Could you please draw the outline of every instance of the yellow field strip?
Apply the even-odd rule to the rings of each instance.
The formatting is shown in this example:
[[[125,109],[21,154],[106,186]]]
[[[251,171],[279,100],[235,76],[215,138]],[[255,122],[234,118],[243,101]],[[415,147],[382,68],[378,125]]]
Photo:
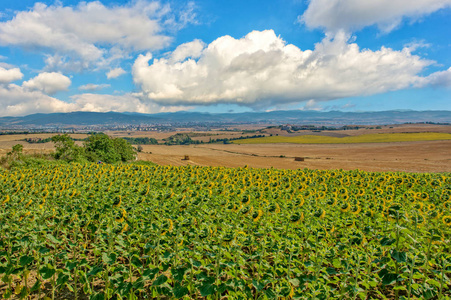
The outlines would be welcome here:
[[[365,143],[375,143],[398,142],[422,141],[451,140],[451,134],[447,133],[438,133],[432,132],[430,133],[395,133],[373,134],[369,134],[356,136],[340,137],[319,136],[313,135],[305,135],[292,137],[278,136],[273,136],[258,138],[245,139],[233,141],[236,144],[256,144],[279,143],[311,144],[342,144]]]

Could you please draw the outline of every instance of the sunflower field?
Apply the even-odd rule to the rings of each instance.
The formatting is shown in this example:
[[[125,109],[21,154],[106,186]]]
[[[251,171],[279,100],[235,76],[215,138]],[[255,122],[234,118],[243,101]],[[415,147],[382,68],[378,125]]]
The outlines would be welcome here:
[[[335,170],[291,170],[213,167],[86,164],[74,163],[0,171],[0,296],[6,299],[451,299],[451,178],[449,174],[381,173]]]

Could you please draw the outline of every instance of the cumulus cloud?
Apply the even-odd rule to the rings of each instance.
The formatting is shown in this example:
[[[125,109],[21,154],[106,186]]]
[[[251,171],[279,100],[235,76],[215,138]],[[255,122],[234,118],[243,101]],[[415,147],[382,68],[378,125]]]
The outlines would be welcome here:
[[[23,75],[19,68],[14,68],[8,69],[1,67],[0,68],[0,84],[9,83],[13,81],[19,80],[22,79]]]
[[[149,104],[143,103],[140,99],[136,97],[131,94],[119,95],[104,95],[100,94],[84,93],[86,94],[75,95],[71,97],[72,102],[78,111],[88,111],[99,112],[118,111],[116,112],[132,111],[142,113],[149,113],[150,111]]]
[[[424,79],[420,84],[420,86],[424,86],[429,85],[436,87],[451,87],[451,67],[444,71],[440,71],[433,73],[425,78]]]
[[[106,74],[108,79],[116,78],[126,73],[122,68],[118,67],[111,70]]]
[[[39,90],[31,90],[15,84],[8,84],[6,85],[0,85],[0,116],[21,116],[36,113],[70,112],[75,111],[83,111],[106,112],[112,111],[123,112],[130,111],[144,113],[171,112],[186,109],[189,107],[171,106],[163,106],[140,98],[139,95],[130,94],[118,95],[106,95],[87,93],[72,96],[69,102],[62,101],[46,94]]]
[[[265,31],[254,31],[240,39],[224,36],[203,47],[182,45],[166,58],[152,59],[152,54],[141,55],[136,59],[132,69],[132,73],[135,84],[141,88],[144,96],[151,100],[161,104],[178,105],[182,104],[187,105],[225,103],[233,103],[257,108],[286,103],[291,103],[310,100],[312,104],[321,101],[356,96],[369,95],[407,88],[418,84],[425,79],[418,75],[427,66],[433,63],[410,53],[409,48],[397,51],[384,47],[376,51],[361,49],[357,44],[349,42],[349,36],[341,31],[332,37],[328,36],[311,50],[302,50],[295,46],[287,43],[271,30]]]
[[[37,76],[27,81],[23,82],[22,86],[30,90],[39,90],[47,94],[51,95],[57,92],[62,91],[66,91],[71,84],[71,79],[62,74],[54,72],[43,72]]]
[[[205,42],[204,44],[201,40],[196,39],[194,41],[186,43],[180,45],[172,52],[170,56],[170,60],[173,64],[175,62],[179,62],[183,61],[188,58],[199,58],[205,46]]]
[[[13,84],[7,85],[0,85],[0,116],[11,116],[26,115],[41,112],[45,113],[58,112],[65,112],[72,111],[74,107],[70,104],[47,95],[38,90],[32,90]]]
[[[110,87],[110,84],[85,84],[87,85],[83,85],[78,88],[81,91],[97,91],[105,88]]]
[[[297,19],[311,28],[322,28],[329,32],[336,32],[340,30],[344,30],[349,32],[360,29],[367,26],[376,25],[383,31],[388,32],[394,29],[402,22],[403,18],[409,18],[414,20],[443,8],[451,7],[451,0],[368,0],[364,1],[356,0],[310,0],[309,6],[302,16]]]
[[[105,6],[100,1],[87,2],[83,1],[74,7],[61,5],[61,1],[49,6],[37,2],[31,10],[18,12],[12,20],[0,22],[0,46],[17,46],[32,50],[42,50],[47,51],[46,62],[49,68],[64,68],[78,71],[92,66],[99,67],[105,67],[115,59],[120,59],[129,52],[160,49],[170,44],[171,38],[166,32],[171,30],[175,26],[181,28],[187,23],[193,21],[185,12],[176,18],[174,9],[157,1],[153,2],[138,0],[126,5],[116,6]],[[188,14],[193,15],[192,11]]]

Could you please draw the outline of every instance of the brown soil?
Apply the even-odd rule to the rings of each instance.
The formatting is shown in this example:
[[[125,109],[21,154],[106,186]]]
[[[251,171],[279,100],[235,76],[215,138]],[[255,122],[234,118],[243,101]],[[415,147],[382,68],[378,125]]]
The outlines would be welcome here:
[[[147,160],[164,165],[187,165],[241,167],[246,165],[256,168],[273,168],[296,169],[300,168],[321,169],[343,169],[347,170],[358,169],[369,171],[395,171],[418,172],[451,172],[451,141],[429,141],[427,142],[415,142],[356,144],[317,145],[278,144],[238,145],[233,144],[225,145],[217,144],[181,146],[163,146],[159,145],[143,146],[144,152],[152,153],[139,153],[139,159]],[[294,157],[304,157],[306,161],[294,161]],[[182,160],[186,154],[191,160]]]

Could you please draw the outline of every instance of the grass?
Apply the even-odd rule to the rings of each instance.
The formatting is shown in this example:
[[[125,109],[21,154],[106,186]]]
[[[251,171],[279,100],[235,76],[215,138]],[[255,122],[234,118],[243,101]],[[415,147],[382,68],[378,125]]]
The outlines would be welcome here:
[[[342,144],[365,143],[375,143],[398,142],[422,141],[451,140],[451,134],[447,133],[439,133],[431,132],[429,133],[395,133],[373,134],[368,134],[356,136],[340,137],[305,135],[292,137],[278,136],[272,136],[260,138],[245,139],[233,141],[236,144],[256,144],[279,143],[310,144]]]

